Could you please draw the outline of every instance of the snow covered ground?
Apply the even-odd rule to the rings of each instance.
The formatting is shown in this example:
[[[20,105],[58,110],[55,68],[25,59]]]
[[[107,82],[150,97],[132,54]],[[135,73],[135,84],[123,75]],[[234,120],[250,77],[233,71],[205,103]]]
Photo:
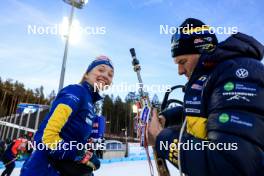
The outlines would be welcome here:
[[[150,174],[148,164],[146,160],[141,160],[139,161],[132,161],[122,162],[108,163],[102,164],[100,169],[94,173],[95,175],[96,176],[150,176]],[[171,176],[179,176],[177,169],[170,164],[168,162],[168,164],[170,170]],[[20,170],[20,168],[15,168],[11,176],[19,176]],[[157,172],[155,169],[155,176],[157,176]],[[0,169],[0,174],[3,170],[4,169]],[[154,160],[153,163],[154,165]]]
[[[129,157],[127,158],[122,158],[107,160],[103,160],[101,166],[101,167],[98,171],[94,172],[95,176],[150,176],[150,172],[147,160],[146,161],[146,156],[145,151],[143,148],[139,147],[139,144],[129,144]],[[23,163],[21,162],[16,162],[16,167],[11,176],[19,176],[20,170]],[[167,162],[171,175],[172,176],[179,176],[178,170],[172,165],[168,162]],[[155,164],[154,160],[152,160],[155,176],[157,176],[157,172],[155,168]],[[1,174],[3,170],[3,166],[1,162],[0,161],[0,172]],[[152,153],[151,148],[150,149],[150,153]]]
[[[132,161],[119,163],[105,164],[102,165],[102,168],[95,172],[95,176],[138,176],[150,176],[150,173],[148,164],[146,160],[142,161]],[[170,170],[171,176],[179,176],[178,171],[177,169],[170,164],[168,163],[169,168]],[[155,176],[157,176],[157,172],[155,169]],[[154,160],[152,163],[154,164],[155,167]]]

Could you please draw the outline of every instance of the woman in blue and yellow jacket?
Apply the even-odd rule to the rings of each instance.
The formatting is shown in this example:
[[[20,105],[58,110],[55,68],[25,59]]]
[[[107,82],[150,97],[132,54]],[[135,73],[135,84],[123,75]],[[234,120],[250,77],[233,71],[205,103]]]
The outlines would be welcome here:
[[[79,169],[89,171],[87,175],[92,175],[92,172],[100,167],[100,162],[96,156],[91,152],[80,148],[85,147],[91,133],[93,120],[96,115],[94,111],[94,103],[102,98],[98,93],[98,92],[105,87],[111,85],[114,73],[114,68],[109,58],[105,56],[99,56],[90,64],[85,74],[84,75],[80,84],[69,85],[61,90],[52,104],[50,111],[47,116],[41,124],[35,135],[34,139],[36,143],[36,148],[29,159],[25,162],[21,171],[21,176],[46,176],[69,175],[73,173],[76,175],[83,175],[75,168],[81,168]],[[65,166],[69,166],[63,168],[61,162]],[[75,166],[71,170],[70,166]]]

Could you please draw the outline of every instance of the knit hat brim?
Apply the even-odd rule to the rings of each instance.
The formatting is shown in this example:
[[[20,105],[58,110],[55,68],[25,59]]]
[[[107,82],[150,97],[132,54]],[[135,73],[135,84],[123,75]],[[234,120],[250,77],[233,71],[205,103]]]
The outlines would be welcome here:
[[[95,58],[88,67],[86,73],[90,72],[91,70],[97,66],[102,64],[107,65],[113,69],[114,70],[113,64],[112,63],[110,59],[106,56],[99,56]]]

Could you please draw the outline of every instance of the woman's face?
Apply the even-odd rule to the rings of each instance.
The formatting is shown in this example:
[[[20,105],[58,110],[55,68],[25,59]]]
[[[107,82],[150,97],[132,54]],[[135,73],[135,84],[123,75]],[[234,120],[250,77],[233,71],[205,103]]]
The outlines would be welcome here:
[[[90,84],[97,88],[97,90],[104,90],[110,85],[111,85],[114,74],[114,73],[113,69],[110,66],[103,64],[97,66],[90,71],[85,78],[86,81]]]

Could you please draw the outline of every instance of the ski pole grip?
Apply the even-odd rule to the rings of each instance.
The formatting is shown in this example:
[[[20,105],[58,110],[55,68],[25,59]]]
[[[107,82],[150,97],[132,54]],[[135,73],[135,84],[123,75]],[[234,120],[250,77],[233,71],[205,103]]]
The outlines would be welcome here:
[[[131,55],[133,59],[132,62],[133,67],[134,65],[134,71],[139,71],[140,69],[139,62],[136,57],[135,49],[133,48],[131,48],[130,51]]]
[[[130,51],[132,57],[135,57],[136,56],[135,49],[133,48],[131,48]]]

